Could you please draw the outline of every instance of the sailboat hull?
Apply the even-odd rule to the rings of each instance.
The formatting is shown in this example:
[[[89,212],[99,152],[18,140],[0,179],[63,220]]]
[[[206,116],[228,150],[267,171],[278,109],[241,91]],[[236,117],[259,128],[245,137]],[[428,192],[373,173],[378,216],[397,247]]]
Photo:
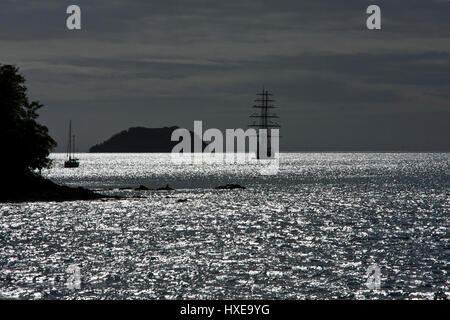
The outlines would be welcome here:
[[[71,159],[72,160],[65,161],[64,166],[66,168],[75,168],[79,167],[79,162],[77,160]]]

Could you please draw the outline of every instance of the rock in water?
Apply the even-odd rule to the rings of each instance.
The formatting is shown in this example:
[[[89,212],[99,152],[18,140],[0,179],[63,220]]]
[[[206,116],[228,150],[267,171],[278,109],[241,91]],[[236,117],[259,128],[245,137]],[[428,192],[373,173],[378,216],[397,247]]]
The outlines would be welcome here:
[[[175,190],[173,189],[167,184],[165,187],[161,187],[156,190],[160,191],[166,191]]]
[[[232,190],[235,189],[244,189],[246,188],[237,184],[226,184],[228,185],[220,186],[216,187],[216,189]]]

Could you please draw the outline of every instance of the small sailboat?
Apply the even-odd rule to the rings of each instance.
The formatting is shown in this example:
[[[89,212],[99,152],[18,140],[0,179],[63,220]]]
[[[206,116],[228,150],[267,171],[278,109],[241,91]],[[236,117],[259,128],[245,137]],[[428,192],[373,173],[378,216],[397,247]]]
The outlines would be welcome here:
[[[67,168],[75,168],[79,167],[79,159],[78,159],[74,157],[75,147],[75,135],[72,135],[72,127],[71,122],[70,120],[69,127],[69,140],[67,152],[67,159],[64,163],[64,167]]]

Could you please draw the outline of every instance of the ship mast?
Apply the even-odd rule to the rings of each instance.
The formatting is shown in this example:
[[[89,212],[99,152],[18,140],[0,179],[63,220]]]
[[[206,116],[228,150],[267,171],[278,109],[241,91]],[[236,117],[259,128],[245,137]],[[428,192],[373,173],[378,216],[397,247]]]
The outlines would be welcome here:
[[[76,157],[75,156],[75,151],[76,153],[75,144],[75,136],[73,133],[72,138],[73,141],[72,146],[72,156]]]
[[[280,125],[272,120],[271,119],[279,118],[275,113],[271,113],[270,110],[278,107],[272,104],[276,101],[270,98],[273,94],[263,88],[262,92],[257,94],[258,98],[259,99],[253,100],[257,103],[252,107],[260,110],[249,117],[254,119],[253,123],[249,126],[257,129],[257,159],[260,159],[259,140],[259,129],[267,129],[267,154],[262,154],[263,158],[270,158],[273,156],[271,150],[271,128],[280,128]]]
[[[69,126],[69,140],[68,144],[67,155],[69,159],[70,161],[72,157],[71,152],[72,154],[72,132],[71,125],[71,121],[70,119]]]

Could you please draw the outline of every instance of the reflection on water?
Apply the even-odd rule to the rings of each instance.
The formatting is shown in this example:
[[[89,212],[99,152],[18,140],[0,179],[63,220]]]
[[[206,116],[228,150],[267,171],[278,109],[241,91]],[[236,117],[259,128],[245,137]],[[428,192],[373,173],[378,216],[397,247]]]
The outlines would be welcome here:
[[[107,194],[119,194],[129,198],[121,200],[9,204],[0,204],[0,296],[23,298],[124,298],[128,299],[159,298],[264,298],[269,299],[362,298],[432,298],[439,290],[450,296],[448,273],[449,268],[450,154],[300,154],[282,154],[280,173],[275,176],[260,176],[256,167],[220,164],[177,166],[170,163],[170,156],[161,154],[80,154],[81,164],[79,169],[62,169],[63,155],[56,154],[54,168],[45,174],[58,183],[96,188]],[[381,268],[381,289],[372,293],[366,286],[366,268],[375,263]],[[69,275],[66,271],[70,265],[79,265],[81,274],[81,289],[70,290],[66,285]],[[118,188],[143,184],[154,189],[167,183],[179,190],[166,192],[122,190]],[[246,190],[214,190],[215,185],[237,183],[246,186]]]

